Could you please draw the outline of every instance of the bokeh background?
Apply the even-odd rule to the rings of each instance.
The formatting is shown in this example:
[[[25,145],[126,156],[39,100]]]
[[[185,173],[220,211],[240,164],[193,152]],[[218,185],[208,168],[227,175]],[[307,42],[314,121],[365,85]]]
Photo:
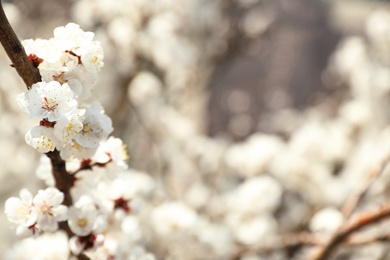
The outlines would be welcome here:
[[[390,154],[390,6],[388,1],[261,0],[80,0],[76,1],[52,0],[3,0],[6,13],[20,38],[51,38],[53,28],[72,22],[80,24],[83,30],[95,32],[95,39],[101,41],[105,52],[105,65],[100,74],[95,94],[102,102],[115,127],[113,135],[123,139],[129,151],[131,171],[149,176],[154,186],[143,198],[144,213],[136,215],[139,233],[132,243],[141,245],[161,259],[231,259],[244,248],[272,244],[279,235],[303,231],[328,234],[337,228],[342,218],[340,207],[373,168]],[[1,212],[6,198],[17,195],[22,186],[34,191],[45,186],[35,175],[40,155],[24,143],[24,135],[35,122],[20,111],[15,101],[16,95],[26,89],[1,48],[0,55],[0,157]],[[373,243],[359,248],[340,249],[334,259],[389,259],[387,243]],[[370,189],[359,210],[370,209],[389,199],[390,174],[386,170]],[[249,252],[237,256],[242,259],[305,259],[310,247],[298,246],[267,252]],[[4,254],[16,239],[4,214],[0,214],[0,254]],[[390,232],[389,221],[364,231],[370,233]]]

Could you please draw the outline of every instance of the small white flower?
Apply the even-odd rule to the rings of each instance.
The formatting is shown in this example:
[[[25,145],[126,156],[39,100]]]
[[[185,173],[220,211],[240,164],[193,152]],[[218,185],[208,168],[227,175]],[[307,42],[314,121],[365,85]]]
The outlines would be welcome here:
[[[62,54],[62,52],[58,45],[52,39],[48,40],[42,39],[35,39],[37,40],[28,39],[28,40],[21,41],[23,45],[27,55],[33,54],[42,59],[44,63],[49,62],[49,63],[53,63],[57,62]]]
[[[55,181],[52,172],[52,168],[51,161],[46,155],[42,155],[40,159],[40,163],[37,168],[36,171],[36,175],[39,179],[44,181],[47,186],[51,187],[55,186]]]
[[[69,253],[68,238],[65,232],[57,232],[53,233],[49,233],[43,234],[35,238],[30,238],[24,239],[15,244],[9,251],[2,255],[2,259],[11,260],[42,259],[69,260]]]
[[[47,118],[48,121],[52,122],[56,121],[67,114],[73,111],[77,106],[77,101],[73,97],[73,93],[67,84],[62,85],[56,81],[52,81],[48,82],[40,82],[33,85],[29,91],[25,95],[26,102],[22,101],[22,96],[19,104],[27,106],[21,108],[27,110],[31,117],[43,119],[43,118]]]
[[[96,74],[101,68],[104,64],[103,61],[104,53],[103,55],[103,50],[100,44],[100,42],[91,42],[93,43],[89,44],[87,48],[84,48],[83,52],[81,55],[81,61],[84,67],[90,72],[94,74]]]
[[[92,94],[93,87],[96,85],[97,81],[97,77],[96,73],[91,73],[83,66],[78,66],[73,70],[69,72],[65,73],[64,72],[63,78],[68,84],[74,93],[75,94],[75,98],[80,101],[86,101],[90,99]]]
[[[335,208],[329,207],[328,207],[321,210],[314,215],[310,221],[309,226],[310,230],[314,232],[324,233],[328,233],[330,234],[334,232],[340,227],[343,222],[343,217],[342,213]]]
[[[50,187],[44,190],[39,190],[38,194],[34,197],[33,201],[34,207],[31,213],[36,216],[37,220],[37,228],[44,231],[55,231],[58,227],[58,222],[67,220],[67,207],[61,204],[64,199],[64,194],[57,189],[52,187]]]
[[[239,212],[245,215],[266,213],[275,211],[279,204],[280,206],[282,193],[283,191],[281,185],[277,181],[272,178],[268,176],[260,176],[256,177],[250,178],[240,185],[231,193],[228,201],[229,203],[229,207],[232,212]]]
[[[161,235],[168,235],[174,233],[183,231],[187,231],[195,226],[197,219],[197,214],[190,208],[184,204],[177,202],[169,202],[171,203],[166,203],[159,206],[154,209],[151,214],[152,225],[157,233]]]
[[[59,145],[60,141],[55,137],[54,133],[54,129],[42,126],[35,126],[30,129],[26,134],[25,139],[26,143],[42,153],[46,153],[50,151],[52,151]]]
[[[98,148],[90,148],[81,146],[80,144],[75,141],[74,141],[70,144],[65,145],[61,148],[60,155],[63,160],[74,159],[74,158],[81,159],[88,159],[92,157],[95,153],[97,149]]]
[[[62,52],[61,54],[55,62],[51,63],[44,61],[38,66],[39,70],[42,77],[42,81],[46,81],[49,82],[54,80],[59,82],[63,84],[64,83],[66,82],[65,77],[64,78],[65,73],[73,71],[78,65],[79,59],[75,56],[65,52]]]
[[[25,228],[27,228],[35,224],[36,219],[31,213],[33,205],[32,200],[33,200],[32,195],[27,189],[22,189],[19,194],[20,198],[12,197],[8,199],[5,203],[5,213],[9,221],[17,224]]]
[[[72,112],[72,113],[62,117],[58,120],[54,126],[54,133],[57,138],[63,143],[65,144],[69,144],[71,143],[73,138],[83,129],[83,126],[82,121],[84,120],[83,116],[86,110],[82,109],[77,109]]]
[[[123,143],[121,139],[119,138],[110,137],[108,140],[101,141],[97,151],[93,157],[91,158],[95,162],[102,163],[106,163],[111,160],[120,168],[124,170],[128,168],[128,166],[125,161],[128,160],[128,156],[125,145]]]
[[[105,237],[101,234],[95,235],[94,234],[84,237],[82,237],[74,236],[69,239],[69,243],[70,251],[75,255],[79,255],[82,251],[86,251],[88,250],[93,251],[104,244]]]
[[[68,215],[69,219],[68,220],[69,226],[73,233],[78,236],[86,236],[92,233],[95,226],[95,222],[98,212],[92,199],[88,196],[84,194],[75,204],[75,205],[69,208]]]
[[[104,110],[99,102],[95,101],[90,107],[86,108],[85,118],[83,122],[83,128],[81,132],[76,136],[75,140],[82,146],[92,148],[98,148],[100,141],[104,140],[113,130],[112,125],[112,121],[108,116],[104,114]]]
[[[63,50],[73,51],[74,52],[78,55],[79,55],[78,50],[81,46],[89,44],[92,40],[94,36],[94,32],[84,32],[80,27],[80,26],[74,23],[69,23],[65,26],[55,28],[53,32],[54,36],[54,39],[59,42],[59,44]]]
[[[226,216],[226,224],[230,227],[233,234],[238,242],[246,245],[253,244],[257,243],[259,241],[263,241],[267,238],[271,240],[277,229],[277,223],[275,219],[271,215],[267,214],[260,214],[256,216],[244,216],[240,214],[232,213]]]
[[[27,106],[28,106],[28,102],[26,98],[26,92],[24,92],[19,94],[18,93],[16,100],[18,104],[22,111],[28,113]]]
[[[131,170],[125,171],[119,173],[116,179],[113,180],[111,184],[107,190],[107,193],[111,199],[115,200],[121,198],[129,200],[133,199],[137,197],[144,196],[148,195],[154,188],[155,184],[152,178],[148,175],[144,173]]]

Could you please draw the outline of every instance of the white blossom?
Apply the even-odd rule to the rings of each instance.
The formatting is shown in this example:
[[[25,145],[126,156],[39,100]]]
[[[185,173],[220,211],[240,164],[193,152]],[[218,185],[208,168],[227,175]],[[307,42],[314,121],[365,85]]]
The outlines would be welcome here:
[[[35,40],[30,39],[22,41],[22,44],[25,50],[27,55],[33,54],[42,59],[43,59],[43,62],[53,63],[57,62],[62,54],[62,52],[58,45],[56,44],[54,40],[50,39],[51,40],[41,39],[37,39]]]
[[[75,235],[82,236],[86,236],[92,232],[95,225],[95,222],[98,212],[94,203],[92,199],[88,195],[84,195],[73,205],[75,206],[70,207],[68,213],[69,218],[68,220],[69,226],[72,231]]]
[[[58,227],[58,221],[65,221],[67,217],[67,207],[61,204],[64,199],[64,194],[54,187],[50,187],[44,190],[39,190],[37,195],[34,197],[33,202],[34,206],[32,210],[33,216],[36,216],[37,222],[37,228],[44,231],[55,231]]]
[[[113,130],[111,120],[108,116],[104,114],[104,110],[99,102],[95,101],[90,106],[86,108],[86,112],[84,118],[83,124],[83,128],[77,135],[75,139],[77,143],[84,147],[93,148],[98,148],[100,141],[104,140]]]
[[[103,58],[104,54],[103,55],[103,50],[99,42],[91,42],[93,43],[89,44],[87,48],[84,48],[82,53],[81,54],[81,61],[83,65],[90,73],[95,74],[99,71],[104,64],[103,62]]]
[[[4,259],[9,260],[14,260],[16,259],[20,260],[43,259],[69,260],[69,251],[68,240],[67,235],[63,232],[56,232],[54,233],[47,233],[40,236],[36,238],[29,238],[25,239],[14,245],[10,251],[8,251]]]
[[[84,250],[95,250],[99,247],[103,245],[105,237],[101,234],[97,235],[95,235],[94,234],[86,237],[79,237],[75,236],[71,237],[69,241],[69,245],[70,249],[73,254],[78,255]],[[89,246],[88,248],[86,247]]]
[[[309,225],[310,229],[314,232],[320,232],[332,234],[334,232],[340,227],[344,220],[343,216],[341,212],[335,208],[331,207],[328,207],[321,210],[314,215],[310,221]]]
[[[52,128],[41,126],[35,126],[30,129],[26,134],[25,139],[26,143],[42,153],[46,153],[50,151],[54,151],[55,147],[59,145],[60,141],[55,137],[54,133],[54,129]]]
[[[26,189],[22,189],[19,194],[20,198],[12,197],[8,199],[5,203],[5,213],[9,221],[18,225],[18,233],[24,233],[30,227],[34,225],[36,221],[36,217],[31,214],[33,206],[33,198],[31,193]]]
[[[125,145],[124,145],[122,140],[118,138],[111,137],[107,140],[104,140],[100,142],[98,149],[92,159],[95,162],[102,163],[106,163],[110,161],[111,160],[121,169],[127,169],[128,167],[125,161],[128,160],[128,156]]]
[[[46,155],[42,155],[40,159],[40,162],[36,170],[36,176],[40,179],[44,181],[47,186],[52,187],[55,185],[55,181],[52,173],[52,169],[51,160]]]
[[[238,186],[236,190],[230,194],[229,201],[230,202],[229,206],[232,212],[236,211],[244,214],[250,214],[269,213],[274,211],[279,205],[281,201],[282,192],[282,188],[279,183],[272,178],[268,176],[260,176],[258,177],[250,178],[242,184]]]
[[[30,90],[24,95],[25,101],[22,100],[24,96],[20,96],[19,105],[22,105],[22,109],[28,112],[31,117],[36,118],[43,119],[47,118],[48,121],[53,122],[59,119],[69,113],[73,111],[77,106],[77,101],[73,97],[73,93],[69,87],[66,83],[62,85],[56,81],[52,81],[48,82],[40,82],[33,84]]]
[[[163,235],[167,235],[178,232],[187,231],[194,227],[196,223],[197,219],[197,214],[190,208],[184,204],[177,202],[171,202],[160,205],[152,210],[151,217],[152,225],[154,229],[158,234]]]
[[[61,148],[60,155],[63,160],[74,159],[72,158],[83,159],[87,159],[92,157],[95,153],[97,149],[97,147],[95,148],[91,148],[85,147],[81,145],[75,141],[71,143],[66,145]]]
[[[83,121],[84,120],[83,116],[86,110],[82,109],[77,109],[72,113],[62,117],[58,120],[54,126],[54,133],[57,138],[64,144],[70,144],[75,137],[83,128],[82,120]]]
[[[54,39],[60,43],[63,50],[67,50],[71,51],[78,52],[79,48],[83,47],[83,45],[88,44],[93,40],[94,34],[93,32],[84,32],[80,27],[80,26],[74,23],[69,23],[65,26],[63,26],[55,28],[53,32],[54,36]]]

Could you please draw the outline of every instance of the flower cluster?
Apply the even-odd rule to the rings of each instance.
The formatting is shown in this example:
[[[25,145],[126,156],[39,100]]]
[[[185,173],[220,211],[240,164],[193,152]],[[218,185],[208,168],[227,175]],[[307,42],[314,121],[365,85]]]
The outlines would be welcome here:
[[[20,198],[12,197],[7,200],[5,206],[5,212],[11,222],[17,224],[17,234],[20,236],[29,236],[36,234],[40,231],[55,231],[58,227],[58,222],[67,220],[67,207],[61,204],[64,199],[64,194],[55,188],[50,187],[45,190],[40,190],[37,195],[33,198],[31,193],[25,189],[20,190]]]
[[[40,125],[31,128],[27,133],[25,139],[28,144],[43,153],[57,149],[60,153],[62,159],[66,160],[72,157],[82,159],[89,158],[95,154],[101,141],[106,139],[113,129],[111,119],[106,115],[100,103],[92,100],[91,92],[96,83],[97,73],[103,65],[103,52],[99,42],[93,40],[94,34],[90,32],[85,32],[76,24],[70,23],[63,27],[59,27],[54,30],[54,37],[48,40],[39,39],[35,40],[24,40],[23,44],[30,59],[38,68],[42,77],[42,81],[32,85],[27,92],[21,94],[17,97],[17,101],[22,110],[28,113],[30,117],[40,119]]]
[[[15,223],[17,236],[27,237],[48,232],[59,232],[60,222],[67,225],[69,234],[69,250],[75,255],[88,252],[93,253],[99,248],[106,248],[105,236],[115,229],[115,218],[121,220],[132,212],[132,200],[141,193],[136,189],[131,189],[132,181],[127,181],[127,165],[125,161],[128,157],[121,139],[107,136],[113,131],[111,119],[105,114],[101,104],[92,98],[92,89],[96,83],[97,73],[103,65],[103,52],[99,42],[93,41],[94,33],[82,31],[78,25],[71,23],[63,27],[54,29],[54,37],[48,40],[25,40],[23,44],[30,60],[39,70],[42,80],[28,88],[27,92],[18,95],[17,100],[19,107],[31,117],[40,120],[39,126],[32,127],[25,136],[26,142],[41,153],[57,150],[65,163],[66,171],[61,173],[70,175],[66,184],[69,185],[69,194],[61,192],[53,177],[52,165],[48,157],[42,157],[41,164],[37,171],[38,178],[43,179],[49,188],[39,191],[35,197],[26,189],[20,190],[20,198],[12,197],[6,201],[5,212],[10,222]],[[63,205],[65,196],[71,196],[72,205]],[[108,258],[116,253],[112,252],[107,255]],[[146,192],[153,185],[147,185]]]

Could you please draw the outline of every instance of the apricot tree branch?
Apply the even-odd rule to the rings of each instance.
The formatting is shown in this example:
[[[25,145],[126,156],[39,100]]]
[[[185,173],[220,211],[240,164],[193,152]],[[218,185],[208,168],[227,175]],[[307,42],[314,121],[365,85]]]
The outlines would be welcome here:
[[[380,165],[374,168],[369,172],[367,177],[361,184],[357,189],[353,195],[349,197],[349,198],[344,205],[342,209],[342,213],[343,213],[345,219],[348,219],[353,212],[356,208],[363,197],[373,183],[382,173],[384,171],[390,160],[390,154],[389,154],[381,161]]]
[[[340,244],[344,242],[347,238],[349,236],[353,233],[367,226],[380,221],[385,218],[390,216],[390,201],[380,207],[380,209],[374,212],[365,213],[361,214],[353,221],[342,226],[324,246],[310,259],[315,260],[324,260],[328,258],[333,252],[336,247]]]
[[[34,83],[41,81],[41,76],[38,69],[33,65],[32,61],[28,58],[22,45],[15,33],[8,20],[4,12],[2,3],[0,1],[0,41],[8,56],[12,62],[12,66],[16,69],[17,72],[29,89]]]

